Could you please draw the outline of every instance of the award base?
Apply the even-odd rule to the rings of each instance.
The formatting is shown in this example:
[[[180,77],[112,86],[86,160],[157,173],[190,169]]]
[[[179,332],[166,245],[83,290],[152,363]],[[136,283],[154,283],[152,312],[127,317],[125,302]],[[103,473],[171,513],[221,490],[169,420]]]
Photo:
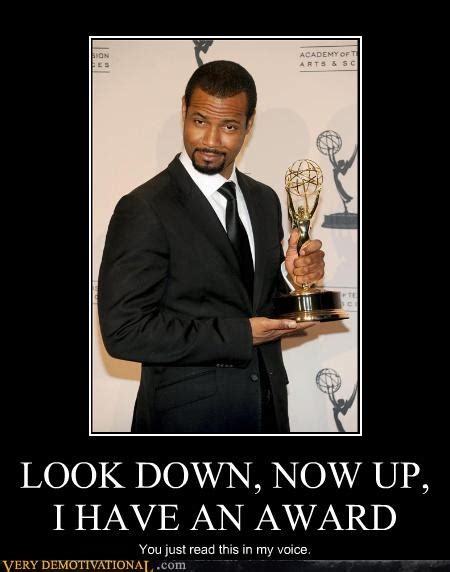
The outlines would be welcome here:
[[[339,292],[323,290],[318,288],[311,288],[300,291],[292,291],[291,293],[278,297],[274,299],[275,309],[275,316],[278,318],[289,318],[294,319],[298,322],[319,321],[323,322],[346,319],[350,316],[341,307],[340,294]]]
[[[358,229],[358,215],[355,213],[351,213],[347,212],[345,213],[337,213],[329,215],[324,215],[324,221],[322,227],[326,228],[341,229]]]

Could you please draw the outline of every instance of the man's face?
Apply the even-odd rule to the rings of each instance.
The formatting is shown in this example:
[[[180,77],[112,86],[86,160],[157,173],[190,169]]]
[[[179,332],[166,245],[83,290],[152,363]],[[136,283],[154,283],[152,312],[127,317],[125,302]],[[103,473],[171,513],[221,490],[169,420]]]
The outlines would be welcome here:
[[[247,95],[243,92],[231,97],[219,98],[208,94],[200,88],[195,88],[192,94],[190,104],[188,109],[183,96],[182,110],[184,121],[183,135],[185,148],[195,167],[200,172],[212,175],[218,173],[227,178],[231,175],[234,161],[240,150],[253,123],[254,115],[247,121]]]

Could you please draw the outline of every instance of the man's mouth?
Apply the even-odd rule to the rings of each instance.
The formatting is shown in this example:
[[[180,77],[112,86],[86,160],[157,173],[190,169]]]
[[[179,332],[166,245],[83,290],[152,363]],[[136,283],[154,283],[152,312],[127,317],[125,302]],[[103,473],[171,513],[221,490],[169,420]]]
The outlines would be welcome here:
[[[220,157],[224,155],[223,153],[206,149],[196,149],[196,153],[200,154],[202,158],[209,160],[214,159],[218,157]]]

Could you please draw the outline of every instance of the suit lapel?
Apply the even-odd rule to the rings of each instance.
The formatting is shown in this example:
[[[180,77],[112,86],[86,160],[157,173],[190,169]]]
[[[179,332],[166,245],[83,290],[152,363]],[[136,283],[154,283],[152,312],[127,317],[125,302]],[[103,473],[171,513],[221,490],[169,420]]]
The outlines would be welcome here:
[[[196,229],[204,233],[209,243],[213,245],[221,254],[237,276],[240,286],[241,294],[245,299],[248,306],[250,307],[250,300],[248,294],[240,276],[240,271],[239,264],[226,232],[213,209],[207,199],[188,174],[180,162],[178,156],[168,165],[168,171],[176,183],[178,192],[174,194],[174,200],[188,211],[189,218],[192,222]]]
[[[264,250],[265,237],[264,228],[264,212],[261,205],[262,203],[258,194],[258,189],[244,178],[240,172],[236,170],[238,182],[244,196],[248,209],[251,222],[255,246],[255,269],[253,299],[253,311],[255,312],[258,306],[262,289],[265,263]]]

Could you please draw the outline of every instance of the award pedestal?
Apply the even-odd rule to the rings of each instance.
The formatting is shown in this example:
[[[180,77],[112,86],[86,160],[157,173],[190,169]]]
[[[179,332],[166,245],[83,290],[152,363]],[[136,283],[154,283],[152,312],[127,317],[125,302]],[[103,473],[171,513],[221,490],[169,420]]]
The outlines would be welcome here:
[[[359,221],[358,220],[358,215],[355,213],[339,213],[327,215],[324,216],[324,221],[322,227],[326,228],[341,229],[357,229]]]
[[[279,318],[289,318],[294,319],[298,322],[319,321],[323,322],[346,319],[350,316],[341,307],[340,294],[339,292],[323,290],[319,288],[310,288],[300,291],[292,291],[291,293],[278,297],[274,299],[275,309],[275,315]]]

